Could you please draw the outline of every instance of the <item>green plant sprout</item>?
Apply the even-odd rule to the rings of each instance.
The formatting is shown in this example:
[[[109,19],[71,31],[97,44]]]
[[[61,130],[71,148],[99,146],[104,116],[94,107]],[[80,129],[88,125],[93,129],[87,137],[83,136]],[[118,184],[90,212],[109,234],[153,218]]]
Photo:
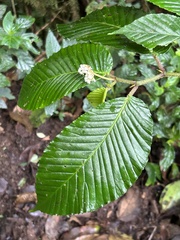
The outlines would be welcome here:
[[[20,107],[33,110],[43,108],[79,89],[94,87],[87,97],[93,107],[87,112],[74,121],[61,132],[48,146],[41,157],[36,178],[36,188],[38,201],[35,208],[47,213],[63,215],[92,211],[122,196],[137,179],[147,164],[153,138],[153,134],[158,134],[155,129],[153,133],[153,125],[157,127],[157,122],[153,121],[150,109],[155,108],[157,116],[160,122],[162,115],[159,111],[163,113],[159,99],[165,88],[170,89],[170,85],[176,87],[177,97],[179,92],[178,83],[180,77],[178,60],[173,57],[174,64],[172,68],[169,61],[160,59],[167,54],[171,54],[174,48],[179,48],[180,36],[180,17],[172,14],[147,14],[140,10],[132,8],[119,6],[110,6],[93,12],[76,22],[68,24],[63,24],[56,26],[61,35],[68,39],[75,39],[76,43],[60,50],[42,62],[37,64],[26,77],[23,83],[18,102]],[[129,79],[112,74],[115,59],[112,55],[114,51],[124,51],[128,54],[138,52],[142,60],[138,66],[138,70],[142,74]],[[127,84],[132,88],[126,97],[119,96],[107,101],[107,94],[122,84]],[[170,148],[165,148],[168,156],[174,146],[179,144],[177,140],[178,134],[170,136],[171,142],[167,142],[167,137],[164,133],[165,126],[159,134]],[[159,4],[163,8],[179,15],[180,4],[172,2],[170,7],[169,1],[158,1],[154,4]],[[140,86],[146,86],[147,90],[141,99],[134,95]],[[151,71],[144,63],[151,56],[150,60],[158,70]],[[175,111],[172,123],[174,127],[178,118],[178,110]],[[147,96],[151,100],[149,107],[142,99]],[[171,165],[169,160],[163,165],[163,169],[167,169]],[[154,168],[149,166],[149,172]],[[173,104],[179,101],[178,97]],[[177,80],[172,83],[172,78]]]

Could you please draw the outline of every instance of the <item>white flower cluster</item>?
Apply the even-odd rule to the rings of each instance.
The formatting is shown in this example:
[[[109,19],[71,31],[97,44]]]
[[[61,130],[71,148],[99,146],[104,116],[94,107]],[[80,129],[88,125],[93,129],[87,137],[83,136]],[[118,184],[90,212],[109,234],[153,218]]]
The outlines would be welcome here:
[[[84,79],[86,83],[87,82],[89,85],[93,80],[93,82],[97,81],[94,79],[94,73],[92,69],[89,65],[83,64],[81,64],[78,70],[79,74],[84,75]]]

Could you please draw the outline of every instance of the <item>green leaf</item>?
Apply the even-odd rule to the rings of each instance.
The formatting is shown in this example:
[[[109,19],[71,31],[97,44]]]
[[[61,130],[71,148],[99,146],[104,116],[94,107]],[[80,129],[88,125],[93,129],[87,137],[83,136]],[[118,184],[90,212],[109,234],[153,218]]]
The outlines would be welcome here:
[[[180,15],[180,2],[176,0],[147,0],[150,2],[160,7],[161,8],[165,9],[169,11],[177,14]]]
[[[179,39],[180,39],[180,17],[172,16],[174,15],[164,14],[150,14],[136,20],[132,23],[112,33],[113,34],[123,34],[131,40],[149,49],[153,49],[157,46],[166,46],[171,43]]]
[[[160,167],[162,171],[166,171],[172,164],[174,162],[175,156],[175,151],[173,146],[168,144],[165,144],[163,152],[163,158],[160,162]]]
[[[43,124],[46,120],[48,118],[46,114],[45,113],[44,109],[37,109],[39,110],[32,111],[30,117],[30,121],[33,126],[34,127],[36,128]]]
[[[89,93],[87,97],[88,101],[90,102],[93,107],[95,107],[104,102],[107,94],[108,89],[106,88],[99,88]]]
[[[57,28],[61,35],[62,35],[66,38],[72,38],[78,40],[89,41],[102,44],[108,46],[114,47],[120,49],[125,49],[137,52],[147,52],[147,50],[136,44],[128,40],[125,36],[121,35],[122,36],[116,35],[108,35],[108,33],[115,31],[121,27],[125,25],[129,24],[138,18],[146,14],[140,10],[118,6],[113,6],[111,7],[104,7],[103,9],[95,11],[78,21],[70,24],[61,24],[57,25]]]
[[[178,106],[175,107],[177,108],[174,108],[171,114],[172,117],[176,119],[180,119],[180,105]]]
[[[8,48],[12,48],[19,49],[21,42],[21,37],[20,35],[18,36],[10,34],[11,35],[7,35],[3,37],[1,44],[10,47]]]
[[[15,29],[14,24],[14,20],[15,18],[10,11],[5,15],[4,19],[3,17],[2,25],[4,29],[7,34],[13,34]]]
[[[3,97],[4,97],[11,100],[16,98],[11,94],[11,92],[9,88],[0,88],[0,98]]]
[[[20,71],[24,71],[28,73],[34,65],[35,63],[33,59],[29,53],[23,50],[18,50],[14,52],[14,54],[17,58],[18,62],[17,62],[16,66]]]
[[[10,86],[11,85],[10,82],[6,77],[6,76],[1,73],[0,74],[0,88]]]
[[[37,51],[38,50],[34,47],[33,47],[32,43],[36,43],[37,46],[39,42],[39,39],[35,34],[31,33],[24,33],[22,34],[21,35],[21,47],[25,50],[27,50],[33,53],[34,54],[38,54],[41,52]]]
[[[148,162],[145,168],[147,172],[148,176],[148,178],[145,185],[147,186],[154,185],[158,178],[158,180],[161,180],[161,175],[160,168],[158,164],[152,163],[149,162],[149,164]]]
[[[46,39],[45,50],[46,48],[46,54],[48,58],[54,53],[59,51],[60,49],[60,47],[59,43],[51,30],[49,28],[48,33]]]
[[[164,189],[161,195],[160,199],[160,203],[163,211],[165,211],[175,206],[180,203],[180,190],[179,192],[180,186],[180,180],[179,180],[177,181],[176,181],[167,185]]]
[[[179,78],[177,77],[168,77],[164,85],[163,86],[163,87],[168,89],[169,88],[174,85],[175,86],[178,84],[179,80]]]
[[[160,85],[156,82],[154,82],[154,92],[155,96],[161,96],[164,92],[164,88],[159,86]]]
[[[1,20],[3,16],[6,11],[7,6],[3,4],[0,4],[0,18]]]
[[[21,17],[17,18],[15,23],[18,29],[27,29],[35,22],[35,18],[34,18],[30,16],[19,16]]]
[[[175,86],[170,86],[168,90],[170,91],[166,92],[165,99],[165,103],[168,104],[172,104],[178,102],[180,99],[180,88],[179,88]]]
[[[177,179],[178,177],[179,175],[180,177],[180,173],[179,168],[177,163],[173,163],[171,168],[170,175],[171,179]]]
[[[40,161],[36,181],[36,189],[38,198],[38,202],[36,208],[46,213],[64,215],[82,212],[91,211],[123,195],[127,190],[136,180],[144,168],[147,162],[152,140],[152,131],[153,125],[149,109],[141,100],[134,97],[129,96],[125,98],[118,98],[102,104],[81,116],[75,121],[64,129],[50,144],[44,153]]]
[[[23,83],[20,94],[18,103],[22,108],[29,109],[33,110],[34,109],[42,108],[49,105],[57,100],[70,93],[87,85],[84,80],[84,77],[78,73],[78,69],[81,64],[87,64],[91,66],[93,70],[97,72],[102,75],[108,74],[112,68],[112,58],[108,50],[103,46],[92,44],[78,44],[61,49],[58,53],[53,54],[50,58],[42,62],[37,64],[32,70],[30,74],[26,77]]]
[[[7,109],[7,106],[4,100],[0,98],[0,109]]]
[[[15,66],[15,62],[13,61],[12,57],[5,49],[1,48],[0,51],[0,72],[5,72],[14,66]]]
[[[55,112],[60,104],[60,101],[57,101],[52,104],[46,107],[45,107],[44,111],[45,111],[46,116],[52,116]]]

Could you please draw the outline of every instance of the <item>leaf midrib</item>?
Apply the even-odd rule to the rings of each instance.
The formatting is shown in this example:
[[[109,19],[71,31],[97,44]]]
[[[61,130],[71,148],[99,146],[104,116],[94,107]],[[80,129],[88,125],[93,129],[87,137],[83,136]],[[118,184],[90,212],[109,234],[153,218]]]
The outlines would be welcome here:
[[[120,117],[120,116],[122,113],[124,109],[128,103],[128,102],[131,98],[131,96],[127,96],[125,100],[123,105],[122,105],[120,110],[113,122],[113,123],[101,141],[94,150],[89,156],[77,170],[77,171],[73,172],[75,173],[73,174],[65,181],[64,181],[62,186],[57,189],[57,190],[53,192],[51,196],[55,194],[56,194],[57,191],[62,188],[65,183],[66,185],[68,181],[69,182],[71,178],[73,178],[80,170],[91,158],[104,142],[105,140],[108,136],[112,130],[114,126]]]

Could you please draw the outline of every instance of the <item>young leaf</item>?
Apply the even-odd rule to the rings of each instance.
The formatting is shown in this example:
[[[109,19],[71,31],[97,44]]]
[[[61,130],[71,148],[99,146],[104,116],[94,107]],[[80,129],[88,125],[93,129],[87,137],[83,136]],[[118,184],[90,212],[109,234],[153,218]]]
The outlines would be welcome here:
[[[94,71],[101,74],[108,74],[112,68],[112,58],[108,50],[103,46],[92,44],[78,44],[61,49],[58,53],[53,54],[50,58],[36,65],[31,72],[25,79],[22,86],[20,94],[18,103],[22,108],[29,109],[35,109],[42,108],[49,105],[57,100],[70,93],[87,85],[84,80],[84,77],[78,73],[78,69],[81,64],[87,64],[91,66]]]
[[[102,104],[81,116],[75,121],[64,129],[61,134],[54,139],[44,153],[40,161],[36,182],[36,186],[38,201],[36,208],[46,213],[64,215],[89,211],[99,208],[103,204],[105,204],[123,195],[127,190],[136,180],[146,165],[152,139],[152,130],[153,126],[150,112],[146,106],[141,100],[134,97],[129,96],[125,98],[118,98]]]
[[[171,43],[175,41],[180,39],[180,17],[172,16],[174,15],[164,14],[149,14],[136,20],[132,23],[112,33],[113,34],[123,34],[131,40],[136,42],[136,43],[140,44],[149,49],[153,49],[157,46],[166,46]]]
[[[180,15],[180,2],[176,0],[147,0],[150,2],[160,7],[161,8],[165,9],[169,11],[177,14]]]
[[[108,89],[106,88],[99,88],[89,93],[87,97],[88,101],[90,102],[93,107],[95,107],[104,102],[107,94]]]
[[[122,36],[116,35],[108,35],[108,33],[112,32],[132,22],[136,19],[146,14],[140,10],[135,9],[126,7],[116,6],[111,7],[105,7],[101,10],[97,10],[76,22],[69,24],[61,24],[57,25],[57,28],[61,35],[62,35],[66,38],[72,38],[77,40],[90,41],[96,43],[100,43],[104,45],[114,47],[120,49],[125,49],[138,52],[139,51],[144,53],[148,51],[141,46],[134,43],[128,40],[125,36],[121,35]]]

